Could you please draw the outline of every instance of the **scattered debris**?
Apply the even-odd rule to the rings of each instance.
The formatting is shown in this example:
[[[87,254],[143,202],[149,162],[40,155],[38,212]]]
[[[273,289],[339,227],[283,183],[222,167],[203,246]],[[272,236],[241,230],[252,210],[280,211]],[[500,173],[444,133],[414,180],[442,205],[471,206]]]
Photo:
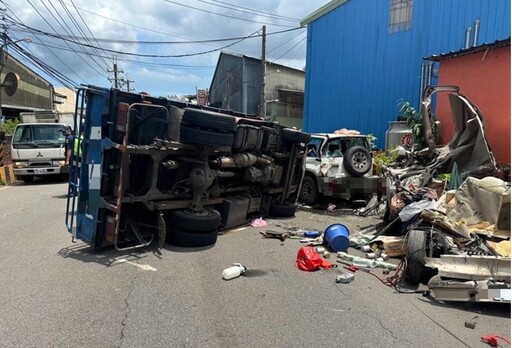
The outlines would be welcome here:
[[[337,266],[321,258],[313,247],[306,246],[300,248],[297,254],[296,266],[301,270],[306,271],[316,271],[320,269],[324,269],[336,267]]]
[[[465,321],[465,324],[464,324],[466,328],[474,329],[476,325],[476,321],[474,321],[474,320],[479,317],[477,316],[473,317],[472,319]]]
[[[344,273],[342,274],[337,276],[335,282],[338,283],[346,284],[352,282],[354,279],[354,274],[352,273]]]
[[[509,345],[511,344],[510,340],[507,339],[501,336],[500,336],[493,334],[488,334],[488,335],[481,337],[481,341],[488,344],[493,347],[498,347],[500,346],[498,340],[499,339],[503,340],[504,341]]]
[[[239,263],[235,263],[230,267],[226,268],[222,273],[222,275],[223,279],[228,280],[236,278],[240,276],[241,275],[245,275],[247,268],[241,264]]]
[[[350,233],[348,229],[345,225],[339,224],[331,224],[324,232],[324,238],[326,242],[331,248],[334,252],[340,252],[347,251],[350,245],[349,237]]]
[[[267,226],[267,222],[262,218],[261,217],[253,220],[252,221],[250,225],[253,227],[265,227]]]
[[[261,231],[259,233],[265,238],[274,238],[279,239],[283,242],[292,235],[288,232],[282,232],[271,230],[266,230],[265,232]]]

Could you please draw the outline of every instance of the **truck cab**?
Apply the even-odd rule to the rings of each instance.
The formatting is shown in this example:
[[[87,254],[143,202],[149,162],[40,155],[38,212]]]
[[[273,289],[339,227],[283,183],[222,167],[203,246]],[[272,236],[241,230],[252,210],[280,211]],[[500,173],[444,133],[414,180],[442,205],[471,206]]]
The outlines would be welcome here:
[[[14,131],[11,146],[11,153],[14,172],[17,178],[27,182],[32,182],[36,176],[62,175],[68,173],[68,168],[66,162],[66,138],[68,134],[69,124],[60,122],[63,118],[56,113],[50,112],[21,113],[21,117],[22,123],[18,124]]]

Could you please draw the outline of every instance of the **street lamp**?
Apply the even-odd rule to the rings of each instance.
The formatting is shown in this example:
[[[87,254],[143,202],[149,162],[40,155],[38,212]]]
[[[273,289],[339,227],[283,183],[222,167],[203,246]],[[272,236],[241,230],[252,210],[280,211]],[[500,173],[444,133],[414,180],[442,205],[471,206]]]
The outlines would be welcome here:
[[[0,121],[3,123],[4,118],[2,109],[3,97],[2,98],[3,92],[4,82],[1,76],[2,73],[4,69],[6,61],[7,58],[5,54],[4,49],[8,45],[23,41],[29,43],[33,41],[29,38],[25,38],[17,40],[11,41],[9,41],[8,37],[7,37],[4,32],[4,42],[0,47]]]

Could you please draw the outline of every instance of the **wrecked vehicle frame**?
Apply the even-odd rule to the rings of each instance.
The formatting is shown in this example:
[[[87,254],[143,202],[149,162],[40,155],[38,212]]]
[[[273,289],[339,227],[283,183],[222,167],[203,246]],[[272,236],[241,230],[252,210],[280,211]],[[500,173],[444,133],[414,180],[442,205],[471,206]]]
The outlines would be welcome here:
[[[293,216],[303,173],[305,145],[309,140],[309,135],[271,122],[237,113],[116,90],[91,87],[78,91],[77,110],[86,110],[83,117],[76,116],[74,129],[79,129],[81,154],[73,154],[67,204],[66,224],[73,237],[82,240],[96,248],[112,246],[119,250],[124,250],[145,247],[155,242],[161,248],[166,239],[178,246],[197,247],[215,244],[218,231],[246,223],[251,214],[269,215],[280,217]]]

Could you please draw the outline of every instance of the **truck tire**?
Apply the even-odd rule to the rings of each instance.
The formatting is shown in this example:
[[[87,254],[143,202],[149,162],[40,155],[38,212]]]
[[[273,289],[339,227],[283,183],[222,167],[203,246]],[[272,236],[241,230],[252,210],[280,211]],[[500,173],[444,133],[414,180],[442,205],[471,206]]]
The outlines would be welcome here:
[[[168,240],[169,244],[177,246],[186,247],[204,247],[212,245],[216,243],[218,234],[217,230],[198,233],[189,232],[181,229],[173,228],[168,234]]]
[[[283,131],[283,139],[286,141],[297,143],[307,143],[311,140],[311,135],[302,132],[291,128],[284,128]]]
[[[283,204],[275,203],[271,203],[269,211],[270,216],[273,217],[292,217],[294,216],[296,211],[296,207],[294,204],[288,203]]]
[[[221,216],[215,209],[205,208],[202,212],[198,213],[192,211],[188,209],[182,210],[177,210],[170,213],[170,227],[190,231],[190,233],[196,233],[217,230],[221,222]]]
[[[308,205],[313,205],[317,201],[319,196],[317,183],[313,175],[305,175],[302,184],[301,193],[300,191],[299,199],[304,203]]]
[[[426,249],[426,232],[419,230],[412,230],[408,233],[407,242],[407,254],[406,252],[407,265],[406,274],[411,284],[417,284],[421,282],[425,281],[426,269],[425,263]]]
[[[361,146],[355,146],[350,148],[344,153],[343,164],[345,168],[348,172],[354,176],[359,177],[369,172],[372,167],[372,157],[369,151],[365,147]]]
[[[236,117],[232,116],[210,111],[194,109],[190,108],[186,108],[183,115],[182,122],[192,125],[204,128],[212,129],[220,131],[235,132],[237,127]]]
[[[216,132],[195,128],[182,124],[180,128],[180,142],[188,144],[195,144],[207,146],[218,147],[231,147],[233,142],[233,134],[227,133],[222,133]]]

